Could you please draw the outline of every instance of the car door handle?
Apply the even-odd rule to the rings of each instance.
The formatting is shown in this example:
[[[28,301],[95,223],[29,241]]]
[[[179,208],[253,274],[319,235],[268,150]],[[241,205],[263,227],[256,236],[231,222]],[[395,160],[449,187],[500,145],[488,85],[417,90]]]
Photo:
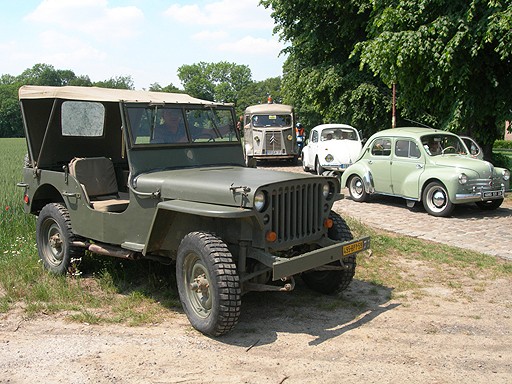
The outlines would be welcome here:
[[[423,165],[421,164],[416,164],[416,168],[418,169],[422,169],[423,167]]]
[[[374,161],[370,160],[369,159],[368,164],[373,164],[373,162]]]

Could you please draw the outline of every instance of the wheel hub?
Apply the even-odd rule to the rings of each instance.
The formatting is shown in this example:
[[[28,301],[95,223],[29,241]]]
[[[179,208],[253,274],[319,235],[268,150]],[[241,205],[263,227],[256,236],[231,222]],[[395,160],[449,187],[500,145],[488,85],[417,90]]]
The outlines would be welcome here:
[[[359,178],[354,184],[354,191],[359,195],[361,195],[363,191],[363,185],[361,180]]]
[[[190,289],[195,292],[199,292],[204,295],[208,292],[209,284],[205,274],[204,274],[197,276],[190,285]]]
[[[442,191],[437,191],[433,194],[432,199],[432,201],[434,205],[438,208],[440,208],[444,206],[446,202],[446,197]]]

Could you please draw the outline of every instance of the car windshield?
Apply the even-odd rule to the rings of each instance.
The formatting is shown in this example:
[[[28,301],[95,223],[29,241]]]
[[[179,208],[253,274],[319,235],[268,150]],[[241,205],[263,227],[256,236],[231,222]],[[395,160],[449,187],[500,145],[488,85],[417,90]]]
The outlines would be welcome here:
[[[253,127],[290,127],[292,123],[292,116],[287,114],[264,114],[260,115],[252,115],[252,123]]]
[[[433,156],[448,154],[458,154],[467,155],[466,147],[459,137],[454,135],[442,134],[434,134],[430,135],[426,135],[421,137],[421,141],[424,148],[428,155]]]
[[[355,130],[348,128],[328,128],[322,130],[321,137],[321,141],[338,140],[353,140],[357,141],[358,138]]]
[[[190,143],[238,142],[238,138],[231,109],[195,107],[185,107],[149,106],[145,107],[137,106],[129,106],[127,109],[133,144],[152,144],[156,145]]]

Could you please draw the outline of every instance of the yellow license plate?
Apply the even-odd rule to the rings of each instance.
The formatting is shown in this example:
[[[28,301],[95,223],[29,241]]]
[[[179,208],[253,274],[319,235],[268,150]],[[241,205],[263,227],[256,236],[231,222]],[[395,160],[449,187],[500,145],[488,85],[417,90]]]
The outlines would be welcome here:
[[[362,240],[354,243],[343,246],[343,255],[346,256],[360,251],[363,250],[364,246],[363,242]]]

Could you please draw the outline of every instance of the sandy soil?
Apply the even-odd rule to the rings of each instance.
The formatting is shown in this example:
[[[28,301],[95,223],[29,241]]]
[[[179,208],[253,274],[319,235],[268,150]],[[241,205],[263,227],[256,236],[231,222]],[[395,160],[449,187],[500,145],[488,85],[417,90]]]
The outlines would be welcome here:
[[[131,327],[120,325],[92,325],[65,322],[64,314],[25,320],[19,310],[0,316],[0,383],[309,383],[512,383],[512,283],[510,279],[487,280],[477,275],[469,278],[456,270],[451,271],[452,281],[438,281],[434,266],[415,261],[398,259],[399,267],[412,280],[423,281],[423,289],[395,294],[390,287],[377,286],[355,279],[348,290],[339,295],[322,296],[312,293],[298,279],[295,291],[290,293],[253,293],[243,296],[241,321],[234,331],[220,339],[205,337],[192,329],[183,313],[171,312],[161,323],[143,327]]]

